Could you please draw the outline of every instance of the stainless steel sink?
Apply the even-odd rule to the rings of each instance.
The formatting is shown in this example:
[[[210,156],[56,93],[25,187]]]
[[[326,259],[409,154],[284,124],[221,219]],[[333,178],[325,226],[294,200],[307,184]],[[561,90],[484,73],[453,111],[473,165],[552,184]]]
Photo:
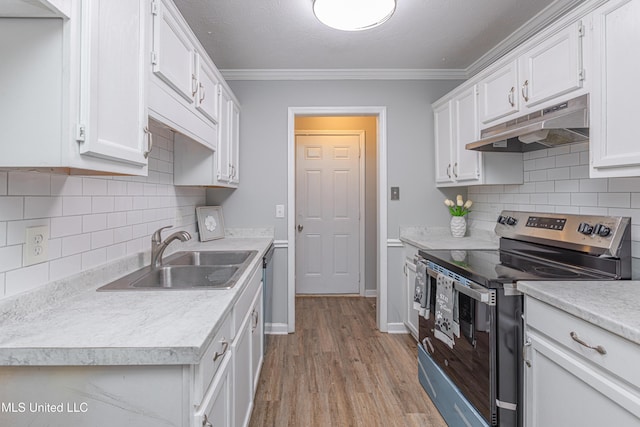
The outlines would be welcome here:
[[[97,289],[99,291],[152,290],[194,290],[217,289],[229,289],[233,287],[252,260],[257,251],[196,251],[192,252],[179,252],[168,257],[164,261],[165,265],[157,268],[145,267]]]
[[[192,251],[190,252],[179,252],[167,258],[163,263],[170,265],[184,265],[207,266],[236,265],[241,265],[258,252],[256,251]]]

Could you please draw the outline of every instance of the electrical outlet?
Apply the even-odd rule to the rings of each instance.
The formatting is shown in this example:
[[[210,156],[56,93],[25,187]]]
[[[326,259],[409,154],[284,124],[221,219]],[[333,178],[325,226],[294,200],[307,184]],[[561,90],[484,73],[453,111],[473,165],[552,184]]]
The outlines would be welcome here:
[[[275,214],[276,218],[284,218],[285,213],[285,209],[284,205],[276,205],[276,212]]]
[[[49,226],[38,226],[36,227],[30,227],[26,228],[25,244],[23,246],[23,267],[48,261],[48,252],[49,230]]]

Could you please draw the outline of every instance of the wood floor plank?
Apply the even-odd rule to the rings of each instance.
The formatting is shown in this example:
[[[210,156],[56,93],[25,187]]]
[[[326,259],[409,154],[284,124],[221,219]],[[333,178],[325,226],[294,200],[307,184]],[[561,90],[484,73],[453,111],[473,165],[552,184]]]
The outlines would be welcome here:
[[[296,334],[271,336],[255,399],[250,427],[275,427],[376,426],[395,427],[416,426],[445,427],[446,424],[418,382],[416,342],[409,335],[382,334],[375,327],[375,299],[356,297],[305,296],[296,298]]]

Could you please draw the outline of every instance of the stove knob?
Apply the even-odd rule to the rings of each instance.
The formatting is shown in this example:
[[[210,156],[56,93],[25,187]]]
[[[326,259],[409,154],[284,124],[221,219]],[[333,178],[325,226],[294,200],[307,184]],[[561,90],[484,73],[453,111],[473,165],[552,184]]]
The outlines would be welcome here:
[[[501,224],[505,224],[506,222],[506,217],[505,217],[501,215],[500,214],[497,220],[497,222]]]
[[[608,227],[602,224],[597,224],[594,228],[594,234],[596,234],[602,237],[606,237],[610,235],[612,230]]]
[[[591,235],[593,231],[593,227],[590,224],[586,223],[580,223],[580,224],[578,228],[578,232],[579,232],[586,235]]]
[[[517,224],[517,219],[512,217],[508,217],[506,220],[507,225],[513,226]]]

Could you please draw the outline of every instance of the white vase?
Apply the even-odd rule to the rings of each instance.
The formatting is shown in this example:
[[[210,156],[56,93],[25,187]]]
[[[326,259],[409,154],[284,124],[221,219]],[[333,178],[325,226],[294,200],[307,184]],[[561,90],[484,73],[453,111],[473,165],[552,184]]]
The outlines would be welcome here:
[[[457,238],[464,237],[466,230],[466,220],[464,216],[452,216],[450,224],[451,232],[452,236]]]

